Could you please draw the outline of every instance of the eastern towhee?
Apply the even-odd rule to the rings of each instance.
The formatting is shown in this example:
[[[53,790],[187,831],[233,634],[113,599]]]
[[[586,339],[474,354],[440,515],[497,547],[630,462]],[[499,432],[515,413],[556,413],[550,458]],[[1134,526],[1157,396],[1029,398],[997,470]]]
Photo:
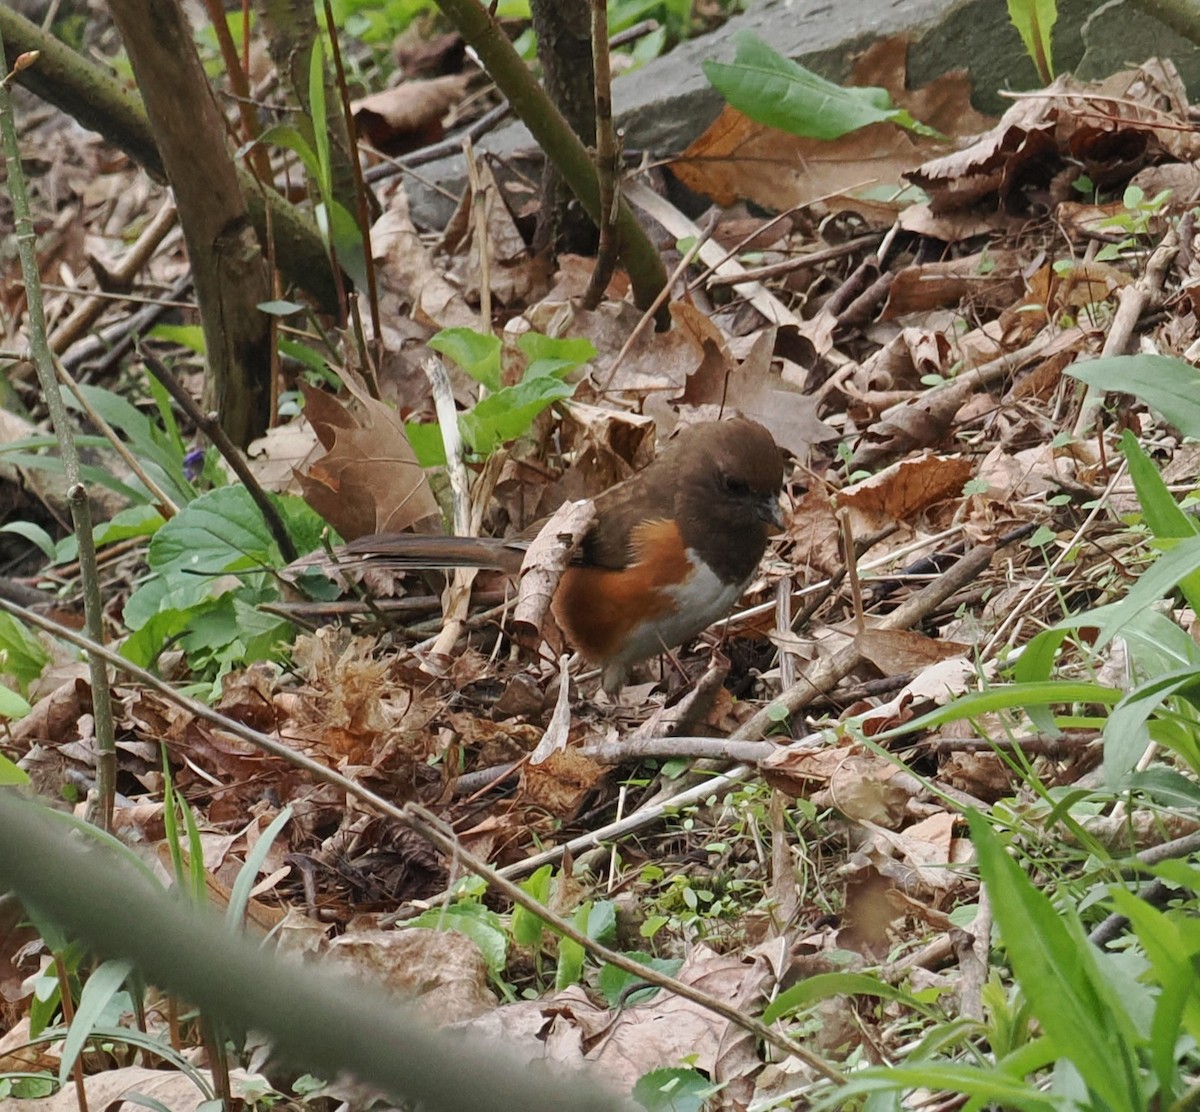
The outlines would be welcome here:
[[[771,527],[784,525],[779,501],[784,477],[782,454],[766,427],[743,417],[689,426],[646,468],[594,498],[597,515],[572,564],[564,571],[551,605],[554,617],[574,647],[586,658],[601,667],[604,690],[612,692],[626,682],[631,665],[685,643],[726,614],[746,590],[765,551]],[[387,566],[414,568],[469,566],[517,573],[527,541],[395,534],[360,538],[344,550]]]

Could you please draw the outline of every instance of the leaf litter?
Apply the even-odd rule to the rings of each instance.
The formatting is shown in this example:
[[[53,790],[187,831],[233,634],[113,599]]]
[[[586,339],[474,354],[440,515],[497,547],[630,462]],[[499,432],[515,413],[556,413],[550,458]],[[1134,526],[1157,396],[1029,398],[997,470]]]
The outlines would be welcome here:
[[[481,299],[494,306],[504,386],[520,381],[517,340],[528,332],[590,341],[596,354],[573,376],[571,398],[540,410],[527,434],[471,467],[479,532],[521,533],[566,500],[586,498],[641,467],[672,428],[736,409],[766,422],[791,455],[791,519],[728,625],[650,667],[618,706],[597,707],[591,679],[562,672],[552,629],[540,648],[512,635],[517,593],[501,576],[481,575],[453,650],[436,649],[444,584],[438,576],[335,565],[326,571],[347,593],[335,609],[285,599],[279,613],[340,621],[297,634],[286,664],[225,669],[217,704],[224,715],[314,758],[391,801],[420,801],[474,855],[516,877],[548,851],[555,861],[550,906],[569,919],[591,900],[615,911],[601,942],[683,963],[676,976],[751,1014],[799,975],[887,964],[956,992],[950,913],[976,897],[956,805],[984,806],[1014,793],[1014,769],[979,739],[1020,727],[1002,710],[941,726],[903,752],[909,772],[867,742],[994,676],[999,654],[1063,615],[1063,599],[1088,596],[1125,577],[1122,521],[1087,512],[1116,482],[1101,436],[1060,437],[1079,411],[1071,363],[1109,350],[1123,296],[1146,281],[1147,259],[1181,213],[1178,247],[1119,348],[1191,356],[1197,349],[1194,132],[1179,75],[1163,60],[1091,85],[1066,78],[1019,98],[997,123],[974,113],[962,74],[907,91],[900,40],[867,50],[850,81],[879,87],[941,137],[879,121],[834,141],[784,135],[729,108],[668,170],[718,207],[712,250],[673,292],[671,331],[641,328],[620,274],[596,311],[576,307],[591,261],[565,256],[553,274],[528,246],[530,194],[486,166],[437,240],[414,227],[403,190],[389,183],[373,239],[383,314],[378,342],[381,403],[347,367],[345,401],[305,385],[305,409],[253,450],[270,490],[302,494],[347,541],[373,532],[437,528],[445,485],[416,464],[414,426],[435,420],[424,364],[440,328],[479,328]],[[615,997],[553,980],[567,945],[547,931],[522,944],[490,898],[447,902],[462,867],[412,831],[151,691],[119,684],[120,836],[165,860],[160,744],[197,822],[210,901],[222,905],[264,827],[286,806],[292,817],[259,867],[247,919],[299,953],[322,953],[417,1000],[433,1019],[504,1035],[527,1056],[591,1066],[625,1092],[647,1071],[691,1061],[740,1107],[813,1080],[804,1063],[764,1053],[743,1030],[695,1001],[632,983]],[[53,144],[54,123],[35,118],[24,139],[53,149],[58,176],[34,192],[73,216],[40,239],[51,319],[62,319],[85,282],[90,247],[162,200],[156,186],[97,147]],[[46,674],[29,716],[12,726],[4,746],[49,798],[93,783],[96,758],[86,677]],[[14,923],[2,933],[0,1068],[26,1069],[31,977],[46,959]],[[360,101],[390,150],[430,142],[460,80],[444,79]],[[1098,762],[1098,736],[1025,739],[1046,787],[1072,785]],[[832,1059],[899,1038],[898,1012],[861,1010],[828,1025],[813,1044]],[[974,546],[999,545],[983,572],[900,628],[887,623]],[[1123,403],[1115,417],[1195,479],[1173,429],[1144,408]],[[90,1100],[168,1082],[112,1060],[89,1077]],[[751,771],[698,795],[691,760],[734,753]],[[166,288],[185,266],[172,247],[153,255],[140,281]],[[790,692],[787,731],[764,743],[763,705]],[[1171,195],[1131,230],[1121,195],[1132,184],[1143,198]],[[478,384],[452,366],[453,394],[462,409],[478,401]],[[787,815],[802,805],[816,838],[803,850]],[[679,255],[660,206],[651,220],[669,262]],[[186,683],[185,655],[168,649],[160,673]],[[127,594],[134,565],[114,564],[113,592]],[[286,570],[293,583],[318,564],[308,559]],[[764,219],[744,202],[786,214]]]

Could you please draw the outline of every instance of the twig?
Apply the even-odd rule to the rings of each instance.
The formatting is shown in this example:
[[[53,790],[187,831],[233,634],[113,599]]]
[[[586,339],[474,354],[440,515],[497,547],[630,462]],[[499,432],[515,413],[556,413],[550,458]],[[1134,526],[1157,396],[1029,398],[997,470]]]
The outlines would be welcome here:
[[[1160,296],[1171,264],[1179,249],[1178,227],[1171,227],[1164,236],[1148,261],[1145,273],[1135,282],[1121,291],[1118,305],[1100,354],[1104,358],[1123,354],[1128,348],[1134,328],[1148,305]],[[1085,439],[1094,427],[1098,411],[1098,403],[1105,393],[1089,383],[1085,391],[1073,432],[1075,439]]]
[[[374,358],[365,358],[363,369],[369,386],[376,383],[376,370],[382,350],[382,329],[376,272],[373,260],[370,207],[361,161],[357,155],[357,132],[340,47],[340,42],[330,0],[324,0],[324,12],[331,54],[335,70],[336,81],[349,149],[347,153],[355,189],[356,217],[363,244],[367,285],[367,295],[375,347]],[[316,127],[323,126],[323,121],[313,121]]]
[[[146,264],[168,233],[176,225],[177,211],[172,200],[166,200],[116,266],[105,273],[107,284],[122,288],[128,285]],[[90,291],[64,321],[50,334],[50,347],[57,354],[61,354],[90,329],[105,311],[111,299],[123,296],[107,291]],[[74,288],[71,292],[77,295],[85,292]],[[49,284],[43,283],[43,289],[53,289]],[[93,262],[93,271],[97,270],[98,264]],[[131,301],[138,300],[131,297],[126,299]]]
[[[480,331],[489,335],[493,332],[492,315],[492,292],[490,286],[490,259],[491,255],[488,231],[487,194],[483,188],[477,160],[472,142],[469,137],[463,140],[463,152],[466,164],[471,200],[471,207],[474,223],[474,236],[479,262],[480,316]]]
[[[756,740],[777,725],[781,712],[792,716],[817,697],[825,694],[862,662],[862,653],[856,642],[821,661],[811,674],[749,719],[730,738],[734,740]],[[981,545],[968,554],[943,576],[929,585],[880,621],[878,628],[896,630],[909,628],[938,607],[944,600],[969,583],[986,568],[997,550],[997,545]]]
[[[599,306],[615,268],[619,246],[616,232],[618,184],[621,169],[612,116],[611,71],[607,27],[607,0],[591,0],[591,24],[595,93],[596,141],[596,164],[599,194],[598,247],[595,265],[581,302],[584,309],[593,310]]]
[[[58,443],[66,481],[72,520],[78,546],[86,626],[90,638],[99,645],[103,640],[103,611],[87,488],[83,482],[72,424],[57,383],[54,358],[49,346],[36,251],[36,236],[32,222],[10,94],[15,71],[0,80],[0,125],[22,275],[25,283],[31,356]],[[99,823],[106,832],[112,829],[116,767],[115,735],[109,682],[105,664],[98,656],[88,657],[95,728]],[[4,44],[0,36],[0,60],[5,59]]]
[[[178,513],[178,505],[155,481],[103,417],[95,410],[69,372],[56,359],[55,368],[58,378],[71,392],[88,418],[109,442],[118,455],[145,486],[156,502],[156,509],[165,518],[170,518]]]
[[[883,239],[883,233],[873,232],[849,239],[842,243],[774,263],[746,269],[742,275],[715,274],[700,283],[709,289],[725,287],[749,281],[759,281],[777,277],[797,270],[831,261],[853,253],[861,248],[876,245]],[[763,229],[757,229],[748,239],[760,234]]]
[[[470,534],[471,526],[471,497],[467,472],[463,459],[464,453],[452,388],[447,370],[437,355],[426,361],[423,368],[430,385],[446,457],[446,467],[452,498],[452,520],[454,533],[461,536]],[[462,631],[463,623],[469,609],[471,585],[476,575],[476,568],[455,568],[446,588],[443,607],[444,621],[432,647],[434,654],[445,655],[451,651]]]
[[[140,357],[154,376],[164,387],[199,430],[208,437],[241,481],[260,512],[285,561],[289,563],[299,558],[294,543],[280,515],[249,468],[242,453],[232,442],[218,421],[203,412],[175,377],[153,353],[139,344],[137,350]]]

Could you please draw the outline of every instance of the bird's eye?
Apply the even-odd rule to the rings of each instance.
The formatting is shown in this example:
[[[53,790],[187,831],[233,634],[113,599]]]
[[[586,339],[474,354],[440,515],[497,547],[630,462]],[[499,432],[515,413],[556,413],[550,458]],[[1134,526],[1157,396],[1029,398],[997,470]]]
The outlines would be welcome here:
[[[744,496],[749,494],[749,484],[743,479],[729,475],[725,475],[722,480],[724,489],[729,493],[736,496]]]

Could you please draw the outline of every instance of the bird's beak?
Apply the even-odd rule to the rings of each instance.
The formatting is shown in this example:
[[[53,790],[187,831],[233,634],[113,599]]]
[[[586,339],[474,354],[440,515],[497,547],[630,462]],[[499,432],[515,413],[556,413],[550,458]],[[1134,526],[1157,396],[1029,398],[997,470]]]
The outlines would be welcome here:
[[[757,508],[758,516],[766,522],[780,529],[784,528],[786,523],[782,508],[778,497],[771,497],[760,502]]]

